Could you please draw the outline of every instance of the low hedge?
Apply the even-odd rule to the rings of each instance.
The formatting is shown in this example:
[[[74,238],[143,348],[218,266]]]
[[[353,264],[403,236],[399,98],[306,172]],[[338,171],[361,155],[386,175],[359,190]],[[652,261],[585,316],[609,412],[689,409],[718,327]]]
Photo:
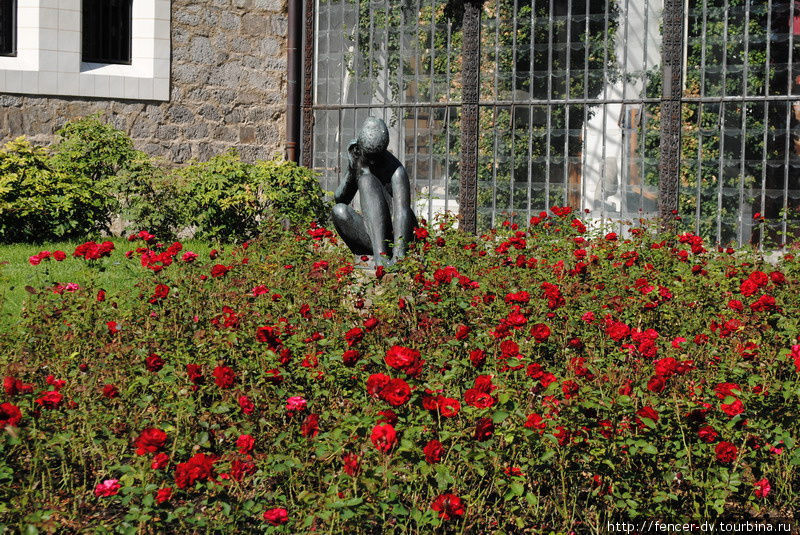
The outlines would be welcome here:
[[[166,239],[174,237],[181,229],[192,227],[197,236],[229,241],[250,238],[259,234],[265,222],[275,220],[295,225],[325,220],[327,209],[318,181],[311,170],[283,160],[243,162],[234,148],[205,162],[192,162],[184,166],[168,166],[135,149],[132,141],[125,133],[102,121],[99,114],[67,122],[57,133],[57,141],[49,148],[35,146],[22,137],[7,143],[0,151],[0,243],[35,242],[82,238],[103,231],[110,233],[111,221],[120,217],[125,223],[125,233],[147,228]]]

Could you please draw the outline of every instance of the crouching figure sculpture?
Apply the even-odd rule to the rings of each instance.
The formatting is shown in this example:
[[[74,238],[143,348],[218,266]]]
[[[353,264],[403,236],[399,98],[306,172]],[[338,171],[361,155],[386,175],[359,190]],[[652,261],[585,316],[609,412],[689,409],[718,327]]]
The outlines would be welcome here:
[[[336,203],[331,213],[334,225],[342,239],[355,255],[372,255],[376,266],[393,264],[404,256],[413,237],[417,221],[410,204],[410,185],[408,176],[404,167],[397,158],[387,151],[389,136],[387,126],[381,119],[369,117],[363,124],[357,138],[348,145],[349,169],[334,195]],[[360,202],[363,217],[349,205],[357,192],[360,193]]]

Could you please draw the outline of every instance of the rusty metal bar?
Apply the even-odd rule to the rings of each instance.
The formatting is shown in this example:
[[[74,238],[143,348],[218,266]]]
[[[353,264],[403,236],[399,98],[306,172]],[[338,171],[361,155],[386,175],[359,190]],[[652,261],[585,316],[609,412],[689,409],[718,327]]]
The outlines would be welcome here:
[[[314,0],[305,0],[303,19],[305,23],[303,34],[303,80],[302,113],[302,130],[301,159],[303,165],[309,168],[313,167],[313,129],[314,121],[313,96],[314,37]]]
[[[683,82],[683,34],[684,0],[665,0],[663,13],[662,70],[663,80],[661,106],[661,120],[660,143],[661,155],[659,171],[659,188],[658,205],[660,217],[666,221],[671,219],[672,211],[678,209],[678,196],[681,137],[681,101]]]
[[[477,175],[479,112],[480,21],[482,8],[482,0],[469,0],[464,3],[464,10],[462,26],[462,84],[463,100],[461,126],[462,133],[461,180],[459,195],[459,227],[469,233],[475,233],[477,229]]]

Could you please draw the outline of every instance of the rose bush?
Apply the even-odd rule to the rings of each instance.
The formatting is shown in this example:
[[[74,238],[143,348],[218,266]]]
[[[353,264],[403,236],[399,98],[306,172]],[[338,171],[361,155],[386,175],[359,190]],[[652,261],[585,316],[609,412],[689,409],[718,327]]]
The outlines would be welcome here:
[[[658,233],[643,226],[625,234],[589,229],[565,207],[533,217],[528,228],[507,223],[480,237],[465,236],[446,224],[423,227],[407,258],[395,267],[375,272],[358,269],[331,230],[313,225],[299,236],[277,230],[260,240],[188,257],[180,243],[161,243],[149,233],[135,234],[128,251],[89,244],[62,261],[86,263],[88,270],[127,269],[133,278],[129,290],[106,291],[89,283],[67,290],[68,281],[53,279],[45,261],[28,266],[37,281],[15,333],[0,339],[4,391],[0,400],[0,504],[0,523],[16,532],[28,529],[78,531],[95,527],[124,532],[276,531],[289,533],[322,532],[599,532],[610,521],[640,517],[695,521],[740,514],[793,516],[800,508],[800,419],[799,262],[790,252],[771,265],[756,253],[713,248],[691,233]]]

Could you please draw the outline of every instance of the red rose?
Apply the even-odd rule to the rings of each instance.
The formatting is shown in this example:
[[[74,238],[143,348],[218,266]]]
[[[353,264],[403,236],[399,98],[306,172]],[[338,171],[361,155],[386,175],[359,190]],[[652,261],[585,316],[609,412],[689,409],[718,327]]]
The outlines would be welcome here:
[[[730,417],[733,417],[744,412],[744,407],[742,402],[738,398],[735,401],[729,404],[721,404],[721,410]]]
[[[377,397],[385,386],[391,379],[390,377],[384,374],[379,373],[370,375],[366,383],[367,393],[372,396]]]
[[[319,431],[319,415],[314,413],[310,413],[305,419],[302,425],[301,430],[303,436],[309,438],[316,437]]]
[[[10,403],[5,402],[5,403],[0,404],[0,430],[5,429],[5,427],[9,426],[16,427],[22,417],[20,409],[16,406]]]
[[[388,366],[395,369],[407,371],[416,367],[419,361],[420,355],[419,351],[406,347],[394,345],[387,352],[385,356],[385,361]]]
[[[163,431],[157,428],[147,428],[141,432],[141,433],[134,443],[137,448],[136,453],[139,455],[144,455],[147,453],[156,453],[164,447],[167,439],[167,434]]]
[[[358,327],[354,327],[345,333],[345,339],[349,348],[356,344],[362,340],[364,336],[364,330]]]
[[[53,257],[56,261],[60,262],[66,259],[66,254],[64,251],[58,250],[53,252]]]
[[[162,504],[170,500],[172,493],[172,487],[165,487],[158,490],[156,494],[156,501],[158,504]]]
[[[754,492],[757,497],[762,498],[766,498],[771,490],[771,486],[769,480],[766,478],[762,478],[762,479],[754,483]]]
[[[170,289],[168,285],[162,284],[158,284],[156,287],[152,296],[149,300],[149,303],[154,304],[168,297]]]
[[[115,398],[119,396],[119,390],[115,385],[111,384],[107,384],[103,386],[102,393],[103,397],[110,399]]]
[[[38,399],[34,402],[45,408],[56,408],[62,403],[63,399],[63,395],[59,392],[54,390],[42,393]]]
[[[719,433],[714,430],[711,426],[705,425],[698,430],[698,435],[701,440],[706,443],[712,443],[716,441],[719,437]]]
[[[359,458],[356,454],[348,453],[343,456],[343,466],[345,473],[351,477],[355,477],[359,471],[360,467],[360,463]]]
[[[254,411],[255,407],[252,401],[245,395],[240,395],[238,398],[238,403],[243,413],[247,415],[252,414]]]
[[[536,413],[529,414],[525,423],[523,427],[539,430],[540,434],[546,429],[547,425],[542,416]]]
[[[120,331],[119,330],[117,326],[117,322],[113,321],[109,321],[107,322],[106,323],[107,327],[110,334],[115,334]]]
[[[491,438],[495,429],[493,421],[489,418],[484,417],[477,420],[474,434],[474,438],[479,441],[483,441],[487,440]]]
[[[640,418],[645,418],[649,419],[654,422],[656,422],[659,420],[659,416],[657,412],[650,406],[646,406],[639,409],[636,413]]]
[[[394,426],[398,420],[398,416],[394,411],[390,409],[385,409],[387,410],[382,410],[377,413],[381,417],[377,419],[377,424],[386,423],[390,424]]]
[[[546,341],[549,337],[551,333],[550,328],[545,324],[541,323],[537,323],[531,327],[530,333],[534,338],[537,342],[541,343]]]
[[[217,366],[212,373],[215,379],[215,383],[219,388],[224,389],[230,388],[234,385],[236,378],[235,372],[230,367],[224,366]]]
[[[430,464],[434,464],[440,462],[444,450],[440,441],[434,439],[429,441],[423,449],[425,456],[426,461]]]
[[[666,386],[666,381],[664,377],[660,375],[654,375],[649,381],[647,385],[647,389],[655,393],[662,393]]]
[[[282,508],[274,508],[268,510],[264,512],[263,517],[265,521],[274,526],[285,524],[288,520],[288,513],[286,509]]]
[[[401,406],[409,400],[411,395],[411,391],[409,386],[403,379],[397,378],[389,380],[379,393],[379,396],[393,406]]]
[[[360,357],[360,351],[350,349],[344,352],[342,356],[343,364],[349,367],[354,366],[358,361]]]
[[[121,487],[117,479],[110,479],[104,481],[96,486],[94,492],[95,496],[100,497],[108,497],[116,495]]]
[[[177,464],[175,475],[175,481],[178,487],[182,489],[193,486],[196,481],[204,481],[214,477],[215,473],[212,465],[216,462],[217,458],[213,456],[208,456],[202,453],[196,454],[186,462]]]
[[[375,425],[371,434],[371,441],[378,450],[384,453],[388,453],[393,448],[397,441],[397,436],[394,427],[390,424]]]
[[[453,494],[448,493],[437,496],[431,504],[431,509],[438,512],[441,519],[448,520],[463,516],[465,512],[465,506],[463,500],[459,497]]]
[[[748,297],[752,295],[758,291],[758,285],[749,279],[745,279],[740,286],[740,292],[743,296]]]
[[[726,441],[722,441],[718,443],[715,449],[715,453],[717,458],[720,462],[728,464],[732,463],[736,460],[738,453],[738,449],[731,443]]]
[[[162,469],[168,464],[169,460],[169,455],[163,452],[162,452],[155,455],[151,463],[151,469],[156,470]]]
[[[455,337],[458,340],[463,340],[467,338],[470,331],[470,328],[466,325],[462,324],[458,326],[456,330]]]
[[[470,351],[469,357],[470,361],[474,367],[479,367],[483,365],[485,361],[486,357],[486,352],[483,350],[478,349]]]
[[[204,382],[204,378],[202,374],[202,369],[200,365],[194,364],[186,364],[186,371],[190,381],[196,385],[203,384]]]
[[[379,324],[380,323],[378,319],[374,317],[371,317],[364,321],[364,327],[368,332],[374,330]]]
[[[492,396],[475,388],[465,390],[464,399],[467,404],[477,408],[486,408],[490,407],[494,404],[495,400]]]
[[[145,360],[145,365],[147,370],[153,372],[157,372],[162,369],[165,363],[163,359],[158,355],[152,352]]]
[[[618,342],[630,335],[630,330],[629,326],[621,322],[612,321],[607,324],[606,329],[606,333],[613,339]]]
[[[228,271],[232,268],[221,264],[217,264],[211,268],[211,276],[217,278],[224,276]]]
[[[255,439],[251,435],[248,434],[244,435],[240,435],[237,440],[236,445],[240,453],[244,454],[248,454],[254,449]]]
[[[455,399],[441,396],[438,400],[437,407],[442,417],[450,418],[456,416],[459,412],[461,407],[459,401]]]

